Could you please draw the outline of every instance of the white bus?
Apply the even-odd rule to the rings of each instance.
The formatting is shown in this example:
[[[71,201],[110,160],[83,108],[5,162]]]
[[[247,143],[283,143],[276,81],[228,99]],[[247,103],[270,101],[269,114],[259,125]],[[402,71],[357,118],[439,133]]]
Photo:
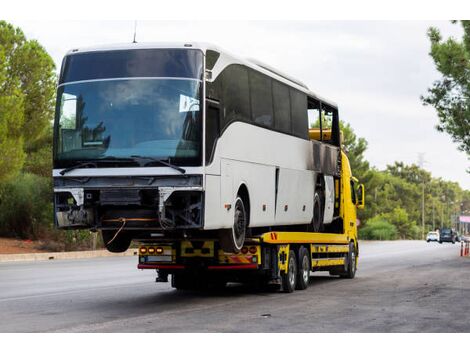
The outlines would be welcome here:
[[[341,232],[338,192],[340,135],[337,106],[311,92],[304,84],[257,61],[241,59],[210,44],[193,43],[167,44],[133,44],[71,50],[63,60],[58,87],[54,134],[54,184],[56,225],[60,228],[86,228],[102,231],[104,243],[110,251],[119,252],[128,248],[132,239],[179,238],[218,238],[221,248],[229,252],[239,251],[247,234],[254,235],[270,230],[288,229]]]

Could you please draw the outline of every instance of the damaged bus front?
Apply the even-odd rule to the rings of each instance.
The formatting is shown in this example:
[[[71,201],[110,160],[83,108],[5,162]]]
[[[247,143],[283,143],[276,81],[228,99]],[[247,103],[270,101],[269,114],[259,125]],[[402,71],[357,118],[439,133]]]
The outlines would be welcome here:
[[[149,48],[129,49],[116,47],[108,49],[71,50],[64,59],[59,80],[54,130],[54,200],[56,225],[61,229],[84,228],[102,231],[104,243],[111,252],[125,251],[133,238],[147,238],[153,233],[203,229],[202,133],[203,51],[191,48]]]

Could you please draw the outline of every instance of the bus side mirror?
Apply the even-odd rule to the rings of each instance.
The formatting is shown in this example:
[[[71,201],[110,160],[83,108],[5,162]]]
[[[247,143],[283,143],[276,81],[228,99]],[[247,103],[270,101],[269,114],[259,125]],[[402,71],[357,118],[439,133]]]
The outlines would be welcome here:
[[[356,205],[358,209],[364,209],[365,203],[365,189],[363,184],[359,184],[358,189],[357,187],[357,192]]]

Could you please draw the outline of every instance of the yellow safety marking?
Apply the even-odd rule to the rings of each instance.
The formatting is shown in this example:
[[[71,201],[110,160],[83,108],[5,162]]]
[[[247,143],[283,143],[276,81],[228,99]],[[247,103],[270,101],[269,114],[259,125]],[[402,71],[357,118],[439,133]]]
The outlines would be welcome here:
[[[218,250],[218,257],[219,263],[232,264],[248,264],[252,263],[261,264],[261,253],[260,246],[255,246],[257,250],[256,253],[249,253],[245,254],[241,253],[236,254],[230,253],[226,253],[222,250]]]
[[[288,271],[289,251],[289,245],[287,244],[285,245],[281,245],[279,249],[278,256],[278,266],[281,272],[284,271],[286,274]]]
[[[263,242],[268,243],[284,244],[291,243],[326,243],[341,244],[345,244],[349,243],[349,236],[345,234],[332,234],[324,233],[302,232],[269,232],[260,236]]]
[[[324,258],[326,259],[320,258],[313,258],[312,261],[312,267],[318,267],[333,266],[344,265],[344,258],[336,258],[332,259]]]
[[[191,242],[189,241],[182,241],[181,244],[181,257],[214,257],[214,242],[212,241],[205,241],[203,242],[203,246],[200,248],[194,248]]]
[[[311,253],[348,253],[349,251],[349,245],[319,245],[311,244]]]

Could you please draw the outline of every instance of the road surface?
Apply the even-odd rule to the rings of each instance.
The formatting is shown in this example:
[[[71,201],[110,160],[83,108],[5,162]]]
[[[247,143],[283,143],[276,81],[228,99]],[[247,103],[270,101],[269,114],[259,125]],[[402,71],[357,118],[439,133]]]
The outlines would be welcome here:
[[[232,285],[223,291],[211,292],[182,292],[172,289],[169,284],[156,284],[154,271],[140,271],[136,269],[136,257],[105,258],[40,262],[0,263],[0,332],[470,332],[470,258],[458,257],[460,245],[429,243],[423,241],[361,242],[359,269],[355,280],[332,278],[318,274],[312,276],[309,289],[291,294],[260,292],[248,286]]]

